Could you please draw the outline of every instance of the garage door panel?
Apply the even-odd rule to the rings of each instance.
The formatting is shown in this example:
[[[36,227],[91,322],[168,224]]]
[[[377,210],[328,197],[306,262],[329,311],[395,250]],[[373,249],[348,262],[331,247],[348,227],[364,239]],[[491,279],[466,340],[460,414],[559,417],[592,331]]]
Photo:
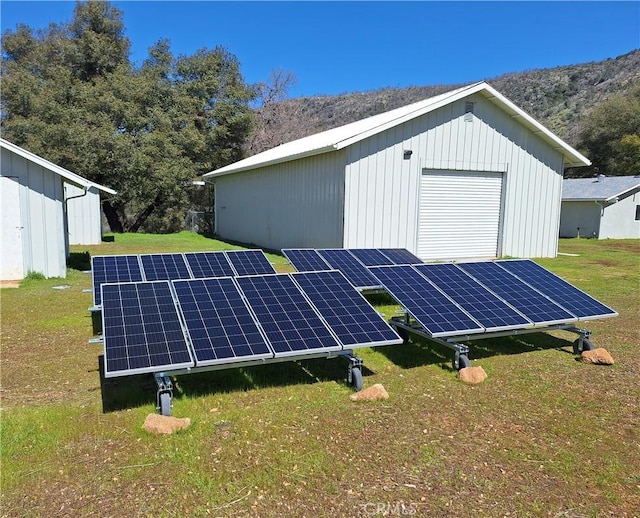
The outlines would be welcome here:
[[[498,252],[502,187],[502,173],[435,171],[423,171],[421,183],[418,246],[418,254],[422,260],[453,259],[483,257],[496,257]]]

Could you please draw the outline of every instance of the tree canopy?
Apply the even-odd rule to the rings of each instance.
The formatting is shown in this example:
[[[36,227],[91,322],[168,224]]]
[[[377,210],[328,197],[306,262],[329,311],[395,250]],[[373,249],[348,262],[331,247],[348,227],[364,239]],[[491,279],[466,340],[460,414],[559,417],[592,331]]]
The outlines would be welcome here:
[[[117,190],[118,194],[103,201],[104,211],[112,231],[172,231],[181,227],[188,201],[189,183],[194,177],[242,158],[243,145],[252,127],[252,114],[249,104],[257,97],[257,89],[245,83],[236,57],[224,48],[201,49],[191,56],[172,56],[169,41],[159,40],[148,51],[148,56],[139,67],[129,61],[130,42],[125,36],[121,10],[105,1],[76,2],[73,20],[65,25],[52,24],[45,30],[35,31],[24,24],[2,35],[2,81],[1,118],[3,135],[9,140],[91,180]]]
[[[604,174],[610,176],[628,176],[640,174],[640,85],[633,87],[628,93],[621,93],[614,96],[594,108],[589,114],[579,135],[580,142],[578,146],[592,161],[592,167],[572,171],[572,176],[590,176],[594,174]]]

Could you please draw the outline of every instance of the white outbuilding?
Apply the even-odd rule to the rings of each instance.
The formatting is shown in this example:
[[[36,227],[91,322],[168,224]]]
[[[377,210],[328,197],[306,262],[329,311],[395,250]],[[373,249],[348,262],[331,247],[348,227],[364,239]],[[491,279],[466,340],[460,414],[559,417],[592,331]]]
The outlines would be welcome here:
[[[0,169],[0,280],[20,280],[31,272],[40,273],[47,277],[66,277],[66,260],[69,254],[70,229],[81,229],[89,243],[99,243],[101,238],[101,226],[99,193],[116,194],[113,190],[97,184],[40,157],[4,139],[0,139],[1,156]]]
[[[215,231],[221,238],[276,249],[299,247],[332,248],[403,247],[425,260],[501,257],[554,257],[557,251],[563,172],[565,168],[589,165],[590,161],[523,111],[488,84],[481,82],[327,131],[296,140],[205,174],[204,179],[215,184]]]
[[[560,237],[592,237],[600,239],[615,239],[640,238],[640,176],[607,177],[602,174],[595,178],[565,179],[563,185],[560,231]]]

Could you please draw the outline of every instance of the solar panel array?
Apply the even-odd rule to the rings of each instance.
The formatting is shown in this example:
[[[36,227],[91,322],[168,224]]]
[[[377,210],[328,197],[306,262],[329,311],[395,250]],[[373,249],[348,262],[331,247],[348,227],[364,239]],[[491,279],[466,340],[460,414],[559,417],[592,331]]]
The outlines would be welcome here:
[[[385,288],[431,336],[438,337],[486,333],[574,323],[578,321],[605,317],[616,316],[616,312],[562,279],[530,260],[509,260],[503,261],[426,264],[407,266],[382,266],[368,268]]]
[[[617,312],[530,260],[424,264],[404,249],[287,249],[282,251],[297,269],[296,273],[278,275],[261,250],[92,257],[94,302],[102,305],[106,377],[152,372],[161,372],[280,358],[331,353],[349,349],[402,343],[400,337],[357,290],[383,286],[431,337],[449,337],[574,323],[579,320],[616,316]]]
[[[96,256],[92,258],[93,293],[95,306],[101,305],[100,294],[100,286],[104,283],[185,279],[275,273],[275,270],[262,250],[242,250],[238,251],[151,254],[133,255]]]
[[[310,273],[306,280],[293,278],[293,274],[275,274],[102,285],[103,299],[102,309],[105,370],[106,378],[144,372],[160,372],[271,359],[336,352],[357,347],[398,344],[402,341],[392,328],[346,280],[338,271],[322,272],[323,280]]]
[[[367,272],[367,267],[374,266],[393,265],[422,264],[422,261],[406,249],[376,248],[342,249],[312,249],[285,249],[281,251],[298,272],[308,272],[323,271],[332,269],[341,271],[351,284],[360,290],[380,289],[379,282]]]

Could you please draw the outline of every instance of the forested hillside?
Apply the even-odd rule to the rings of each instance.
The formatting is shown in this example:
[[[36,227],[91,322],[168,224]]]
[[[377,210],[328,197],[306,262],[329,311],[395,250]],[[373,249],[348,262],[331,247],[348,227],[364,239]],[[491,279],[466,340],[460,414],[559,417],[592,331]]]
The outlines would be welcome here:
[[[507,74],[493,78],[478,78],[486,81],[536,119],[573,146],[579,146],[579,134],[591,110],[617,94],[627,94],[634,85],[640,85],[640,49],[627,54],[603,61]],[[416,86],[405,88],[386,88],[369,92],[290,99],[279,102],[280,116],[271,116],[269,127],[269,143],[274,145],[341,125],[405,105],[463,86],[459,85]],[[256,148],[249,151],[255,153],[261,150]]]

